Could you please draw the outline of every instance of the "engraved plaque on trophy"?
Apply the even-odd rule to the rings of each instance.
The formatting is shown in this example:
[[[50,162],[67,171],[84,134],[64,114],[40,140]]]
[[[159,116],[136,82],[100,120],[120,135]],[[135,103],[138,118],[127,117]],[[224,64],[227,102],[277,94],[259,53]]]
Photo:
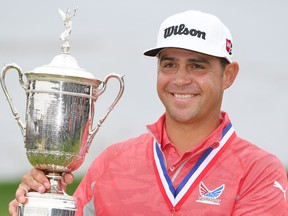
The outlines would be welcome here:
[[[28,192],[27,196],[28,202],[18,207],[18,215],[34,216],[74,215],[77,210],[77,202],[73,197],[66,194],[61,187],[61,181],[63,173],[73,171],[79,168],[83,162],[86,154],[95,135],[109,114],[122,96],[124,89],[124,85],[123,76],[116,74],[108,74],[102,81],[96,78],[90,73],[79,67],[76,59],[69,54],[69,38],[72,27],[72,18],[76,12],[76,8],[72,16],[69,9],[65,12],[59,9],[59,12],[64,22],[65,30],[61,35],[59,39],[63,40],[62,53],[54,57],[50,64],[35,68],[35,69],[24,74],[20,67],[14,63],[5,65],[2,70],[1,81],[1,85],[12,112],[21,130],[24,140],[27,157],[32,166],[44,171],[48,178],[51,184],[51,189],[43,194],[36,192]],[[22,121],[12,100],[6,86],[5,78],[8,71],[17,71],[18,73],[20,86],[25,90],[26,96],[26,115],[25,122]],[[94,105],[99,96],[103,94],[110,79],[116,79],[120,82],[119,91],[113,102],[96,126],[93,125],[94,111]]]

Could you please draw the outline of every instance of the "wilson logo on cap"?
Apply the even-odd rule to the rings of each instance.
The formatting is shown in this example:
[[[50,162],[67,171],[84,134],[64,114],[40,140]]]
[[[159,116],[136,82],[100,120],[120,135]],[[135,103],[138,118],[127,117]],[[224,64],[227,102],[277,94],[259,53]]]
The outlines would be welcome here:
[[[190,35],[196,37],[201,38],[205,40],[206,40],[206,33],[199,30],[194,29],[190,29],[186,27],[185,28],[185,24],[179,24],[181,25],[172,26],[165,29],[164,30],[164,38],[171,37],[169,36],[176,35]]]

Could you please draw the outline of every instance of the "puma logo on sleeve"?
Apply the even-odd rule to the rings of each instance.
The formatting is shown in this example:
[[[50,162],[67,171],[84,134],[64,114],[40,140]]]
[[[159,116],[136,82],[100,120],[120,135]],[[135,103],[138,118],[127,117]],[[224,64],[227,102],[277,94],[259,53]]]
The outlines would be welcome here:
[[[281,184],[277,181],[274,181],[274,185],[273,186],[280,189],[283,193],[284,195],[284,199],[286,203],[286,194],[287,188],[286,186],[285,191]]]

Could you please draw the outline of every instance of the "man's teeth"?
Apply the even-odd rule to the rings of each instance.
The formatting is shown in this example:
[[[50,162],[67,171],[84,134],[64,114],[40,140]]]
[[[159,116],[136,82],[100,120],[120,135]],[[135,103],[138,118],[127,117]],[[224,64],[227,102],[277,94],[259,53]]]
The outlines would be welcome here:
[[[180,99],[184,99],[193,97],[193,95],[189,94],[185,95],[187,94],[183,95],[185,94],[174,94],[175,97]]]

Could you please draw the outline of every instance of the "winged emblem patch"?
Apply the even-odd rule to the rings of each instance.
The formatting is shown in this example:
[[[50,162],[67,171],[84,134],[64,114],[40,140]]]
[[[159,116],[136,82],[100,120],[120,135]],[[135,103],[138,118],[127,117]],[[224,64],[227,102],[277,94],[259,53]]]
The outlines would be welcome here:
[[[205,203],[207,204],[220,205],[221,200],[219,199],[218,199],[224,190],[225,188],[225,184],[223,184],[217,188],[212,190],[210,190],[205,186],[203,182],[200,182],[199,187],[199,191],[200,195],[196,201],[197,202]]]

